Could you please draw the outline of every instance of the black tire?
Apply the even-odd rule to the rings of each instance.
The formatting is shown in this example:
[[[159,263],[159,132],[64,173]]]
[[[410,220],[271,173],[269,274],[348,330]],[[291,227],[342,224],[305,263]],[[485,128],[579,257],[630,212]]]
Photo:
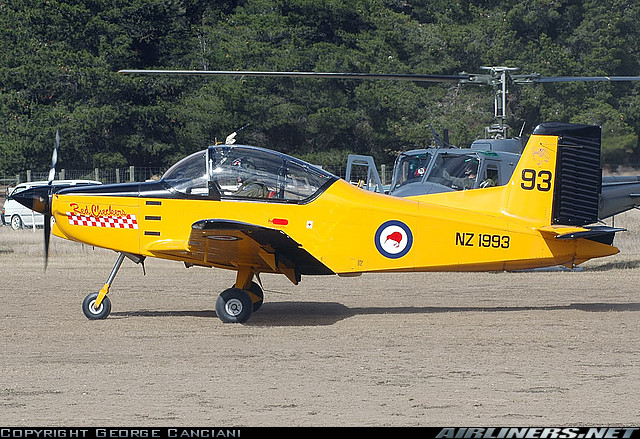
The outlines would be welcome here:
[[[97,310],[93,306],[98,296],[98,292],[87,295],[84,300],[82,306],[83,312],[86,317],[91,320],[105,319],[110,314],[111,308],[111,304],[109,298],[106,296],[104,297],[100,306]]]
[[[215,306],[216,314],[220,320],[226,323],[245,323],[251,316],[253,312],[253,304],[250,296],[245,290],[234,288],[229,288],[221,293],[218,298]]]
[[[23,228],[23,223],[20,216],[16,214],[11,217],[10,223],[11,227],[13,230],[17,230]]]

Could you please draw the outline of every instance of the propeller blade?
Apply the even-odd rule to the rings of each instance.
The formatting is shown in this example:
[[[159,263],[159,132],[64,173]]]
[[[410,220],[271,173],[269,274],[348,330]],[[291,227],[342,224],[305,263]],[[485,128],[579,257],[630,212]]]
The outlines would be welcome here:
[[[46,270],[49,246],[49,242],[51,231],[51,220],[52,216],[51,207],[51,200],[54,189],[54,186],[50,185],[43,185],[30,188],[14,195],[13,199],[17,202],[26,207],[44,215],[45,261],[45,270]]]
[[[51,201],[53,192],[52,183],[55,178],[60,139],[59,130],[57,130],[56,133],[54,150],[52,156],[52,162],[49,174],[48,181],[47,191],[43,198],[44,204],[42,208],[44,215],[44,268],[46,272],[48,262],[48,258],[51,229],[51,220],[52,216],[51,211]]]
[[[55,178],[56,168],[58,156],[59,144],[60,137],[59,136],[59,131],[56,131],[55,145],[54,150],[52,156],[52,163],[49,174],[48,180],[48,184],[51,185],[52,182]]]
[[[51,231],[51,215],[44,214],[44,270],[46,271],[48,263],[49,244]]]
[[[448,82],[457,83],[471,81],[474,75],[463,73],[456,75],[437,75],[415,74],[385,74],[363,73],[346,73],[324,72],[288,72],[266,71],[216,71],[194,70],[125,70],[118,70],[122,74],[139,74],[162,75],[202,75],[225,76],[251,76],[274,77],[306,77],[332,79],[366,79],[373,80],[377,79],[390,80],[402,80],[422,82]]]

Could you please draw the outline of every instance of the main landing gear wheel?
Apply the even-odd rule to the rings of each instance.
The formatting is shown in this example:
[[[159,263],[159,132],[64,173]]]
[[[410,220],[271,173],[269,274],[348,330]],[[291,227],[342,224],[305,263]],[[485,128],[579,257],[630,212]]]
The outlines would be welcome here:
[[[108,316],[111,310],[111,304],[109,298],[105,296],[102,301],[99,307],[96,309],[94,305],[97,299],[99,293],[95,292],[88,295],[84,300],[82,306],[83,311],[86,317],[91,320],[104,319]]]
[[[236,288],[230,288],[223,291],[217,299],[215,308],[217,316],[225,323],[244,323],[252,316],[254,304],[248,292],[244,290]]]

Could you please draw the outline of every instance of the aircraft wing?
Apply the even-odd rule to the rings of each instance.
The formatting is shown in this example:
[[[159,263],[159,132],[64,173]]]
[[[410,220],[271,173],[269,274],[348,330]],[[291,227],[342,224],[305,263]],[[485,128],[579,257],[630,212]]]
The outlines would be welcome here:
[[[281,230],[241,222],[215,219],[209,219],[194,222],[188,242],[188,247],[192,256],[204,263],[228,268],[251,267],[257,272],[272,272],[285,274],[294,284],[298,283],[302,274],[334,274],[331,270],[308,252],[297,242]]]

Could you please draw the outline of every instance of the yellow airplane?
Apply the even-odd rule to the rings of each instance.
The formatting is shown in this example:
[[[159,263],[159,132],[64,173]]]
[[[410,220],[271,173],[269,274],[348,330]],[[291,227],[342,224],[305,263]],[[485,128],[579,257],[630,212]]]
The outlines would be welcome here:
[[[590,225],[597,222],[600,181],[600,127],[551,122],[539,125],[530,138],[510,182],[506,186],[401,198],[365,191],[317,167],[275,151],[232,144],[215,145],[184,158],[168,170],[160,181],[70,188],[55,193],[45,187],[23,191],[18,201],[55,219],[53,235],[119,252],[116,264],[101,291],[87,295],[82,308],[89,319],[105,319],[110,311],[109,289],[125,257],[137,262],[152,257],[185,262],[185,266],[203,266],[234,270],[237,274],[234,286],[223,291],[216,300],[216,315],[224,322],[245,322],[262,306],[264,295],[258,279],[260,273],[280,273],[297,285],[303,275],[329,275],[350,276],[368,272],[483,271],[515,270],[562,265],[572,267],[590,259],[618,253],[612,244],[615,233],[623,229]]]

